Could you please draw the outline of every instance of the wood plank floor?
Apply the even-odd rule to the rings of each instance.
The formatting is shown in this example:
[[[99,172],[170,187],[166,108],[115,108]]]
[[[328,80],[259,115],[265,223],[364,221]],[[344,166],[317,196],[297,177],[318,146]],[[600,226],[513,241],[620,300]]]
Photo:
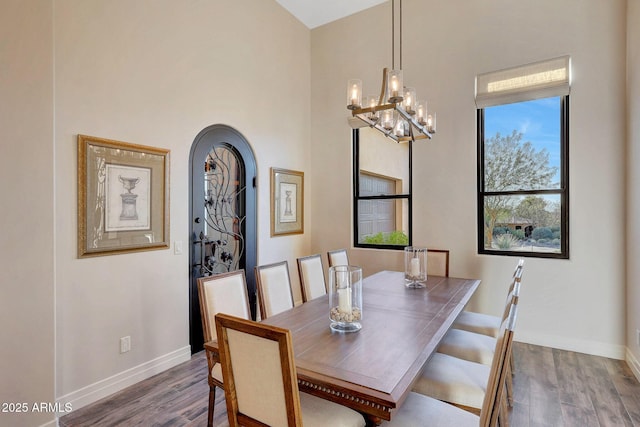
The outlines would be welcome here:
[[[633,375],[626,362],[515,342],[514,353],[516,369],[514,380],[514,403],[511,413],[511,427],[625,426],[640,427],[640,384]],[[195,355],[190,361],[143,381],[124,390],[60,418],[59,423],[60,427],[110,426],[206,426],[207,420],[208,388],[206,360],[202,352]],[[227,426],[224,392],[218,390],[216,394],[215,426]]]

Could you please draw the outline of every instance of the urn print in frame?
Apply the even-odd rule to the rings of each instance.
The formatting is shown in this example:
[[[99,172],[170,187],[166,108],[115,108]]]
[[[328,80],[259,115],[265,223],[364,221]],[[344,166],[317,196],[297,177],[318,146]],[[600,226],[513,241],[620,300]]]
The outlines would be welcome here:
[[[169,248],[169,150],[83,135],[78,135],[78,257],[86,257],[158,249]]]
[[[271,180],[270,184],[271,196],[271,236],[294,234],[299,234],[304,232],[304,217],[303,213],[304,195],[304,173],[302,172],[277,168],[271,168]]]

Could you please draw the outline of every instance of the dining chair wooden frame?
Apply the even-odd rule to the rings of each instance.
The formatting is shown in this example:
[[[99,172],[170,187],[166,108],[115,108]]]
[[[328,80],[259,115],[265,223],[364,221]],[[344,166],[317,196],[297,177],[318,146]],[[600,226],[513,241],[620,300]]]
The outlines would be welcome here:
[[[216,340],[217,336],[215,322],[215,314],[222,312],[249,319],[251,315],[247,289],[245,273],[243,269],[225,273],[197,278],[197,283],[203,331],[203,337],[205,342]],[[207,349],[206,354],[208,366],[209,399],[208,412],[208,426],[212,426],[215,406],[215,399],[216,387],[224,388],[218,357]]]
[[[503,333],[497,344],[497,353],[501,356],[494,359],[487,379],[485,392],[479,410],[448,403],[418,392],[411,392],[402,405],[397,410],[390,422],[382,422],[381,427],[400,427],[428,425],[434,427],[448,427],[452,426],[461,427],[508,427],[509,421],[508,410],[505,405],[504,390],[505,379],[508,374],[508,356],[512,351],[513,333],[518,306],[512,305],[508,319],[504,324]]]
[[[326,294],[328,292],[322,259],[320,254],[311,255],[297,258],[297,263],[301,287],[303,302],[307,301]]]
[[[286,309],[293,308],[295,304],[293,297],[289,272],[288,262],[286,260],[280,262],[263,265],[255,266],[255,275],[258,300],[260,311],[261,319],[265,319]]]
[[[495,343],[495,352],[490,366],[484,365],[441,353],[434,354],[414,386],[414,391],[421,393],[436,399],[448,402],[460,408],[483,417],[483,412],[487,413],[487,394],[491,390],[498,390],[496,397],[501,401],[492,403],[506,408],[507,402],[504,388],[510,372],[509,367],[509,358],[512,353],[511,348],[517,315],[517,304],[510,304],[508,317],[502,322],[499,336]],[[502,416],[501,425],[508,422],[508,410],[502,410]],[[497,385],[496,381],[502,382]]]
[[[294,356],[291,332],[287,329],[219,313],[215,318],[223,376],[226,384],[225,393],[228,420],[230,427],[244,426],[255,427],[281,426],[296,427],[304,425],[309,427],[330,426],[365,427],[365,419],[360,413],[339,404],[308,394],[299,392],[297,373]]]
[[[229,423],[231,427],[242,426],[264,426],[273,424],[270,418],[256,418],[264,416],[251,410],[244,414],[239,410],[238,393],[237,386],[244,387],[243,383],[237,384],[238,377],[234,374],[234,358],[230,349],[229,334],[230,330],[253,336],[265,341],[270,341],[277,344],[280,362],[280,376],[282,380],[282,401],[276,403],[284,406],[287,426],[297,426],[302,425],[302,417],[300,399],[297,389],[297,380],[291,335],[288,330],[269,325],[244,320],[219,313],[216,317],[216,326],[219,339],[219,348],[223,374],[226,381],[225,394]],[[264,397],[277,398],[276,393],[269,393],[264,389]],[[251,404],[247,407],[252,409]]]
[[[329,267],[332,267],[338,265],[349,265],[349,259],[348,254],[346,249],[338,249],[336,250],[328,251],[327,253],[328,257]]]
[[[433,249],[427,248],[427,274],[440,276],[449,277],[450,251],[445,249]],[[437,268],[435,272],[433,272],[433,268]]]

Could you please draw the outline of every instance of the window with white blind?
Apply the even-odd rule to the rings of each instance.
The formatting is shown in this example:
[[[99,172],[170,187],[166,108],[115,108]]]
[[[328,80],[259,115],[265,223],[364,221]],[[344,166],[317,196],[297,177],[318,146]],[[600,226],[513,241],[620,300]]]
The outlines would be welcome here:
[[[568,209],[569,192],[568,173],[570,58],[566,56],[480,75],[476,76],[476,96],[478,127],[478,252],[484,254],[569,258],[569,237]]]

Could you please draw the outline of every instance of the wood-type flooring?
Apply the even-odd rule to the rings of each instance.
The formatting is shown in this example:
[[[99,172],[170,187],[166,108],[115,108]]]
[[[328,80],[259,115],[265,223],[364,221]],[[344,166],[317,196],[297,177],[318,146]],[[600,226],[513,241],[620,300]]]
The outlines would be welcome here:
[[[623,426],[640,427],[640,384],[626,363],[622,361],[515,342],[514,348],[515,367],[514,386],[514,402],[510,417],[511,427],[572,427]],[[207,366],[203,351],[193,356],[191,360],[60,418],[59,423],[60,427],[112,426],[206,426],[208,397]],[[214,426],[227,426],[224,392],[217,389]]]

